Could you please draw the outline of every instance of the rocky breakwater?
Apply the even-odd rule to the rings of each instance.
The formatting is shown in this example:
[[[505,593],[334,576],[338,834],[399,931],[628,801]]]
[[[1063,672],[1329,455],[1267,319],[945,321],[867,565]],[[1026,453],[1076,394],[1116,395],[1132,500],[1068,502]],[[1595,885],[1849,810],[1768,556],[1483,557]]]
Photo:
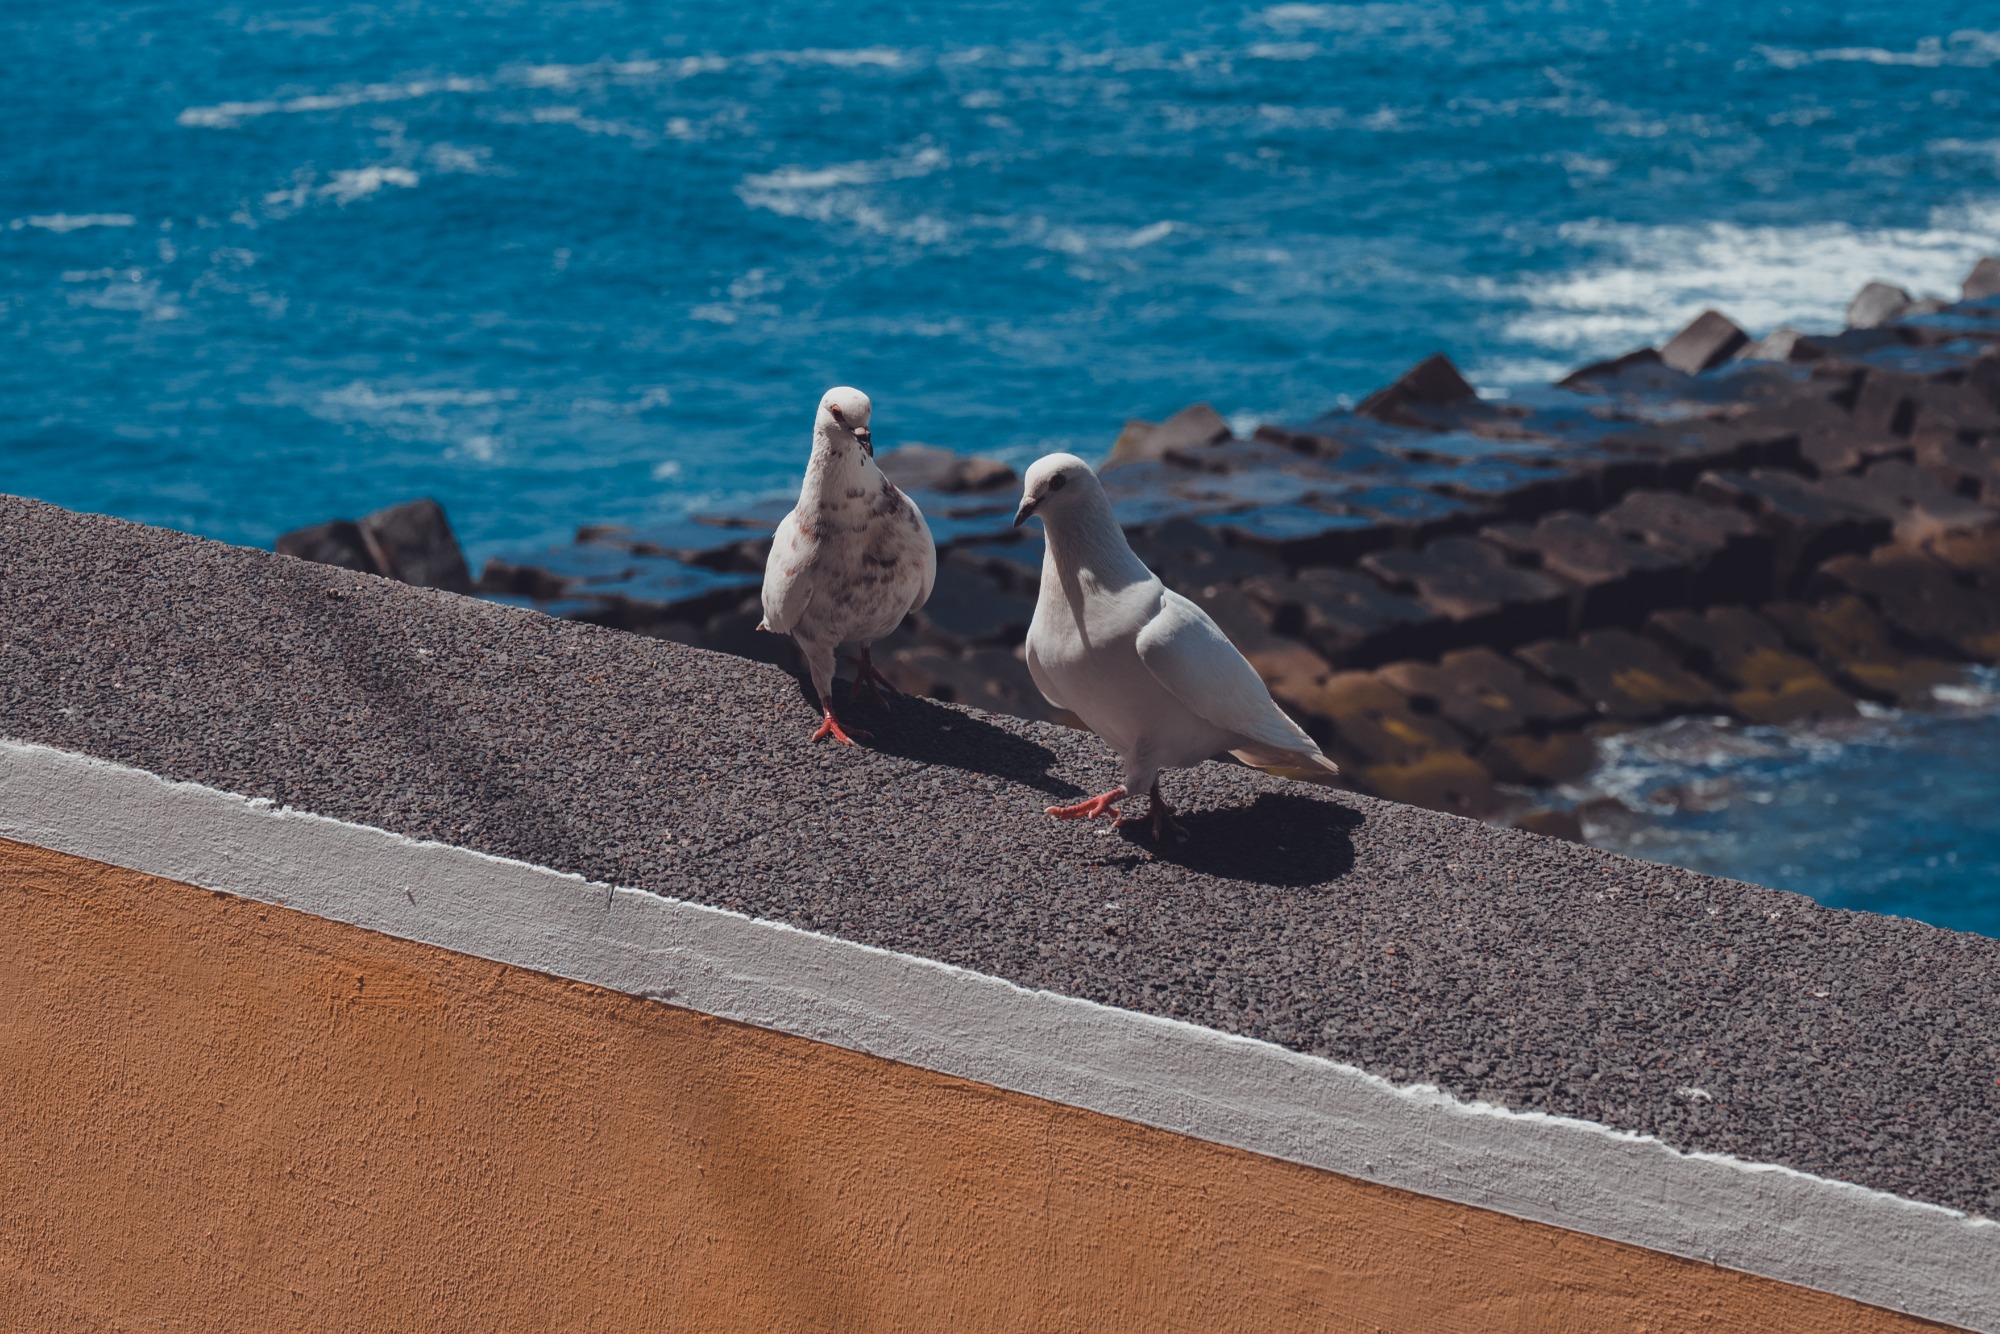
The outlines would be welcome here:
[[[1215,411],[1198,404],[1161,423],[1128,422],[1101,473],[1136,549],[1171,585],[1207,608],[1358,789],[1406,802],[1573,835],[1575,819],[1539,795],[1589,771],[1601,735],[1693,712],[1774,725],[1854,713],[1864,701],[1919,707],[1971,662],[2000,663],[2000,261],[1984,260],[1953,304],[1870,283],[1836,335],[1780,330],[1759,340],[1711,310],[1665,344],[1580,369],[1557,384],[1497,401],[1479,396],[1444,356],[1434,356],[1355,407],[1237,437]],[[877,459],[923,506],[942,548],[935,596],[875,657],[903,690],[1001,712],[1064,721],[1037,693],[1019,656],[1042,560],[1038,533],[1010,527],[1018,481],[1004,464],[914,445]],[[756,632],[758,576],[782,503],[766,511],[639,530],[587,527],[565,548],[487,564],[477,590],[555,614],[795,666],[790,640]]]

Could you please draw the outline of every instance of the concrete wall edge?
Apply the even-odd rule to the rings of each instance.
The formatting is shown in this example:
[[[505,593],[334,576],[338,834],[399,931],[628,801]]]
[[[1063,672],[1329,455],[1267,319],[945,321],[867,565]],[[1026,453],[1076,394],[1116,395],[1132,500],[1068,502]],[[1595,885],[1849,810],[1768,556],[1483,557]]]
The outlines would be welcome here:
[[[1465,1102],[1428,1085],[1400,1086],[1360,1069],[1259,1041],[1044,991],[944,964],[473,851],[312,814],[48,747],[0,738],[0,837],[694,1010],[1348,1176],[1735,1269],[1955,1325],[2000,1334],[2000,1222],[1771,1164],[1676,1150],[1659,1140],[1581,1120]]]

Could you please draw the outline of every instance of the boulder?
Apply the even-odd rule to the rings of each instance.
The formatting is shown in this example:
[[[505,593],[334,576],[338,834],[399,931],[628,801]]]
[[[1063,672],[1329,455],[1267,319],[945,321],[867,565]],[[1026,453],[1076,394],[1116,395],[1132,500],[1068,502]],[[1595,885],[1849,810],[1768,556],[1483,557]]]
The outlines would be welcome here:
[[[1376,677],[1408,696],[1413,709],[1421,714],[1441,716],[1471,738],[1484,741],[1502,734],[1579,727],[1595,716],[1591,706],[1530,676],[1518,663],[1486,647],[1447,652],[1436,664],[1414,661],[1396,662],[1377,670]]]
[[[1980,301],[2000,294],[2000,257],[1989,256],[1981,258],[1963,281],[1961,299],[1967,301]]]
[[[1583,778],[1597,763],[1596,743],[1587,734],[1577,731],[1557,731],[1544,734],[1517,732],[1492,738],[1474,754],[1498,781],[1534,787],[1554,786]]]
[[[1659,612],[1647,621],[1647,635],[1672,653],[1683,666],[1728,687],[1731,711],[1753,723],[1784,724],[1806,719],[1852,716],[1855,701],[1812,662],[1791,649],[1777,626],[1745,607],[1723,607],[1700,613],[1682,610]]]
[[[1656,348],[1644,347],[1611,359],[1589,364],[1574,371],[1557,382],[1558,387],[1586,391],[1595,387],[1593,382],[1610,378],[1615,378],[1636,367],[1661,365],[1661,354]]]
[[[1749,337],[1740,327],[1719,312],[1711,309],[1703,312],[1677,334],[1661,349],[1660,360],[1667,366],[1691,376],[1722,364],[1750,342]]]
[[[1469,755],[1447,751],[1432,751],[1404,763],[1357,766],[1351,773],[1358,786],[1381,798],[1476,819],[1500,818],[1519,809],[1523,802],[1500,791],[1494,784],[1493,776]]]
[[[1534,525],[1516,524],[1485,528],[1480,534],[1521,563],[1554,576],[1572,588],[1569,633],[1615,624],[1638,626],[1652,609],[1686,604],[1691,594],[1696,562],[1692,557],[1677,557],[1626,538],[1615,527],[1574,512],[1546,516]]]
[[[1000,714],[1077,725],[1074,717],[1052,707],[1036,687],[1025,663],[1011,650],[990,648],[959,652],[933,645],[896,649],[885,658],[878,652],[876,662],[897,689],[950,703],[963,704]]]
[[[1206,403],[1197,403],[1181,410],[1160,424],[1136,419],[1127,421],[1100,472],[1137,462],[1162,459],[1168,452],[1211,445],[1232,438],[1231,428],[1218,412]]]
[[[1250,606],[1257,607],[1275,632],[1302,640],[1335,666],[1346,668],[1366,667],[1397,658],[1434,653],[1444,643],[1444,618],[1414,600],[1385,590],[1378,582],[1355,570],[1315,569],[1302,570],[1296,577],[1263,576],[1246,581],[1240,593]]]
[[[1931,472],[1896,457],[1877,461],[1862,475],[1831,478],[1819,484],[1823,493],[1885,517],[1893,524],[1897,541],[1916,544],[1943,534],[1987,528],[2000,521],[2000,514],[1962,495]]]
[[[1955,495],[1982,501],[1988,508],[2000,510],[2000,438],[1963,440],[1955,430],[1915,437],[1915,462],[1936,477]]]
[[[1622,628],[1590,632],[1577,641],[1546,641],[1520,648],[1515,655],[1559,687],[1590,702],[1603,717],[1624,722],[1649,722],[1677,714],[1724,711],[1724,700],[1714,686],[1682,668],[1659,647]]]
[[[1511,565],[1498,547],[1472,537],[1444,537],[1418,550],[1375,551],[1361,561],[1362,568],[1382,579],[1394,592],[1413,592],[1418,601],[1451,622],[1455,646],[1477,644],[1506,648],[1530,639],[1564,632],[1569,617],[1569,591],[1548,576]]]
[[[1321,724],[1318,730],[1339,751],[1366,765],[1409,764],[1433,752],[1461,755],[1469,748],[1469,739],[1435,715],[1425,716],[1412,707],[1409,697],[1368,672],[1337,672],[1311,682],[1293,681],[1272,684],[1274,696],[1284,687],[1282,702]]]
[[[1900,287],[1877,281],[1871,281],[1862,288],[1848,305],[1845,324],[1852,329],[1871,329],[1892,323],[1906,312],[1913,303],[1911,294]]]
[[[1018,484],[1019,477],[1009,465],[994,459],[960,454],[948,449],[924,444],[911,444],[878,453],[874,458],[878,468],[896,485],[906,490],[927,490],[949,494],[972,493],[1011,489]]]
[[[359,526],[351,520],[340,519],[285,533],[276,540],[275,549],[278,554],[371,574],[383,574],[370,553]]]
[[[1904,546],[1883,547],[1867,557],[1852,555],[1832,559],[1820,568],[1813,587],[1816,595],[1830,597],[1846,593],[1863,598],[1906,639],[1924,652],[1951,654],[1982,663],[2000,662],[2000,587],[1983,587],[1921,550]]]
[[[1809,338],[1798,330],[1785,326],[1770,332],[1762,339],[1745,346],[1735,354],[1737,360],[1762,361],[1782,363],[1816,360],[1824,354]]]
[[[947,560],[939,564],[932,595],[914,617],[926,637],[954,645],[994,644],[1010,646],[1023,640],[1035,608],[1034,598],[1005,589],[991,576],[967,565]]]
[[[1745,473],[1705,473],[1696,484],[1695,496],[1712,504],[1732,506],[1752,516],[1775,543],[1775,588],[1786,593],[1801,585],[1821,562],[1839,554],[1865,551],[1891,538],[1891,520],[1851,501],[1826,493],[1820,483],[1780,470],[1760,469]]]
[[[1368,396],[1355,409],[1356,414],[1384,422],[1419,429],[1434,429],[1434,422],[1419,410],[1426,408],[1441,408],[1476,400],[1477,393],[1445,355],[1439,352],[1422,361],[1390,385]]]
[[[1688,596],[1693,605],[1735,601],[1758,601],[1769,595],[1774,577],[1776,544],[1750,516],[1732,508],[1713,505],[1674,491],[1633,491],[1598,518],[1603,526],[1686,564],[1690,570]]]
[[[1793,602],[1770,603],[1761,609],[1764,616],[1782,632],[1789,644],[1812,658],[1846,689],[1869,699],[1908,706],[1930,703],[1935,687],[1958,679],[1963,674],[1958,666],[1941,660],[1909,654],[1898,645],[1889,626],[1857,596],[1836,596],[1816,605]]]
[[[467,564],[440,504],[433,499],[420,499],[374,512],[358,522],[359,534],[380,573],[412,585],[470,594],[473,585]]]

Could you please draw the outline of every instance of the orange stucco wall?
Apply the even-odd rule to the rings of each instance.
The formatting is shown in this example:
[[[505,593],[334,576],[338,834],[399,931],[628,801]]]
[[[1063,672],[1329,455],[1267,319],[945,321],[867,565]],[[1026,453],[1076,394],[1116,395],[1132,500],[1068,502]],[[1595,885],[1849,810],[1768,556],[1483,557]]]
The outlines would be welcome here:
[[[1937,1327],[1838,1298],[1283,1163],[817,1044],[0,840],[0,1327],[26,1329],[1292,1330],[1560,1331],[1807,1328],[1834,1334]]]

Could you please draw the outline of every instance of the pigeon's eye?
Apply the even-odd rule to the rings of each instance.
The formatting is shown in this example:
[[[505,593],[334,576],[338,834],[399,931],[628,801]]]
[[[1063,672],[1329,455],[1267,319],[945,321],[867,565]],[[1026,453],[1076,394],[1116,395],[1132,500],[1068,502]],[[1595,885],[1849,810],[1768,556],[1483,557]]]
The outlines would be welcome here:
[[[1047,488],[1050,493],[1061,489],[1065,486],[1067,478],[1065,474],[1057,473],[1050,480]]]

